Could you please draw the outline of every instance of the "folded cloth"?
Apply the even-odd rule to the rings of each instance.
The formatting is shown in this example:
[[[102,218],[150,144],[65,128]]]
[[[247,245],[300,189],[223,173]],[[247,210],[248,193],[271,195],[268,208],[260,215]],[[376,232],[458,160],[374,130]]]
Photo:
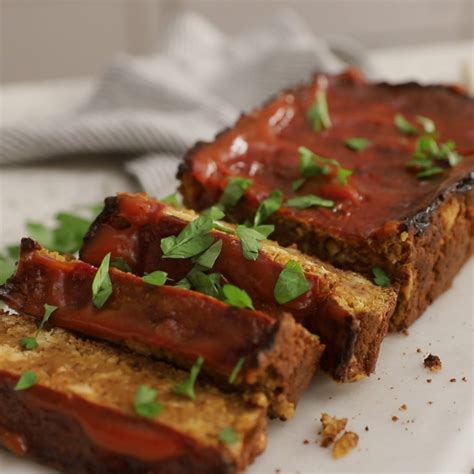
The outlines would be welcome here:
[[[279,10],[256,30],[233,36],[225,35],[197,14],[184,12],[169,28],[169,33],[162,40],[160,54],[143,57],[119,56],[105,72],[92,98],[75,112],[36,122],[18,123],[0,128],[0,164],[22,163],[60,156],[66,157],[89,153],[100,158],[101,153],[129,154],[139,158],[125,162],[125,170],[137,177],[144,190],[159,195],[174,188],[174,176],[178,159],[195,141],[211,139],[218,130],[233,123],[241,112],[261,102],[282,88],[303,80],[316,70],[335,72],[347,65],[342,59],[365,69],[365,57],[358,45],[340,38],[334,43],[333,51],[328,43],[315,37],[304,22],[293,11]]]

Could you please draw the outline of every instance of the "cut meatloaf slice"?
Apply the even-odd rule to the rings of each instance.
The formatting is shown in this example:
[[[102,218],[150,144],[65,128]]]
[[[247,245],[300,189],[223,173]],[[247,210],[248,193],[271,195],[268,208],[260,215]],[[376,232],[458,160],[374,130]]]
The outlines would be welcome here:
[[[228,474],[243,470],[266,446],[266,412],[264,408],[251,405],[238,394],[226,394],[209,385],[197,383],[195,401],[173,394],[173,387],[187,378],[187,373],[160,362],[103,343],[86,340],[58,328],[42,332],[38,338],[39,345],[35,350],[27,351],[20,348],[19,341],[35,332],[37,325],[33,317],[0,313],[0,444],[17,455],[31,457],[42,463],[71,474],[94,473],[161,474],[178,473]],[[134,408],[134,398],[141,384],[157,391],[157,399],[150,402],[162,404],[162,411],[154,418],[139,416]],[[27,381],[25,373],[36,378],[36,383],[28,389],[15,390],[18,380]],[[222,432],[234,435],[232,441],[226,444]]]
[[[374,267],[381,267],[400,287],[397,309],[391,321],[391,328],[399,330],[408,327],[442,291],[449,287],[455,275],[472,252],[474,160],[474,100],[454,87],[423,86],[413,83],[395,85],[368,82],[356,71],[351,70],[335,76],[318,74],[308,83],[281,93],[261,107],[241,117],[233,127],[222,132],[210,143],[199,143],[189,151],[178,173],[185,205],[199,211],[218,201],[230,177],[237,176],[251,179],[252,183],[241,200],[226,216],[233,221],[241,222],[253,216],[259,204],[273,189],[282,191],[286,199],[314,194],[333,202],[333,206],[298,208],[283,205],[268,221],[277,226],[272,238],[284,245],[297,244],[301,250],[341,267],[371,275]],[[300,152],[302,146],[315,154],[318,165],[303,172]],[[338,165],[353,172],[348,178],[345,170],[340,175]]]
[[[92,302],[92,282],[97,270],[95,266],[47,252],[30,239],[23,239],[18,267],[15,273],[0,290],[0,297],[13,309],[42,319],[45,304],[58,306],[50,319],[53,324],[92,336],[127,345],[139,352],[165,358],[183,367],[190,367],[200,355],[205,361],[203,369],[218,382],[226,385],[235,368],[241,367],[232,383],[250,391],[249,396],[259,396],[263,404],[268,396],[272,415],[285,419],[291,417],[300,394],[306,388],[315,372],[324,347],[319,340],[294,321],[291,315],[283,312],[277,320],[262,312],[233,307],[212,297],[187,289],[169,286],[157,286],[146,283],[142,278],[113,268],[109,270],[113,290],[111,296],[99,310]]]
[[[210,232],[214,239],[222,240],[222,249],[211,271],[220,273],[225,280],[247,291],[257,308],[275,316],[284,311],[291,312],[297,321],[319,336],[326,346],[321,365],[339,381],[351,381],[368,375],[374,370],[381,342],[387,330],[389,319],[395,306],[396,294],[393,289],[377,287],[360,275],[339,270],[330,265],[308,257],[293,249],[286,249],[269,240],[264,241],[258,257],[254,262],[243,258],[240,239],[233,233],[234,228],[231,224],[221,223],[227,227],[227,233],[216,229]],[[105,208],[93,224],[86,237],[81,252],[82,259],[97,266],[109,251],[114,258],[123,258],[132,271],[140,275],[160,269],[167,272],[175,282],[186,276],[192,265],[190,259],[183,260],[163,258],[160,246],[161,238],[180,233],[186,225],[198,217],[194,212],[164,204],[143,194],[120,194],[106,199]],[[298,298],[283,305],[277,303],[274,296],[274,289],[278,276],[290,259],[299,262],[311,287],[309,291]]]

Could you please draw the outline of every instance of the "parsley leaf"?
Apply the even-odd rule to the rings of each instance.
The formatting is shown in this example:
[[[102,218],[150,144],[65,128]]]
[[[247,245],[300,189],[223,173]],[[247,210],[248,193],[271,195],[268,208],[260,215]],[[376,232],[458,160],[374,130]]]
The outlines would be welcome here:
[[[110,265],[111,266],[120,270],[120,271],[132,273],[132,270],[130,266],[127,262],[123,257],[118,257],[111,260]]]
[[[205,216],[210,218],[214,221],[224,218],[225,214],[220,207],[216,206],[212,206],[201,212],[201,216]]]
[[[195,262],[202,267],[209,269],[213,267],[216,261],[219,256],[222,249],[223,241],[220,239],[218,239],[202,254],[195,258]]]
[[[293,191],[297,191],[306,181],[306,178],[298,178],[298,179],[293,181],[291,185],[291,187]]]
[[[258,258],[258,253],[261,247],[261,241],[267,237],[261,233],[253,228],[249,228],[240,224],[236,229],[236,235],[240,238],[243,254],[246,259],[254,261]]]
[[[318,90],[316,94],[315,100],[311,107],[308,109],[306,114],[307,118],[311,123],[313,128],[315,132],[320,132],[324,129],[329,129],[332,125],[329,113],[326,94],[325,90]]]
[[[237,434],[233,428],[229,426],[220,431],[218,435],[218,438],[222,443],[230,445],[230,444],[234,444],[239,441],[239,438]]]
[[[20,341],[20,345],[27,350],[32,350],[38,347],[39,345],[37,341],[37,338],[39,334],[43,329],[45,325],[54,311],[57,310],[57,307],[49,304],[44,304],[44,314],[41,322],[33,337],[23,337]]]
[[[238,287],[231,284],[227,284],[223,286],[223,293],[225,297],[225,303],[240,308],[255,309],[252,301],[250,297],[246,291]]]
[[[156,399],[158,392],[154,389],[146,385],[142,384],[138,388],[134,396],[134,409],[137,414],[143,417],[148,418],[156,418],[162,411],[163,407]]]
[[[219,273],[214,273],[208,274],[197,268],[193,268],[187,275],[185,279],[189,285],[188,289],[192,289],[215,298],[221,299],[222,295],[222,288],[221,283],[222,275]],[[183,280],[182,280],[176,285],[185,288]]]
[[[254,222],[254,227],[259,225],[264,222],[275,212],[281,207],[283,200],[283,195],[281,191],[275,190],[270,193],[268,197],[261,202],[257,211],[255,215]]]
[[[398,113],[394,116],[394,123],[397,129],[404,134],[409,135],[414,135],[418,134],[418,129],[405,118],[402,114]]]
[[[181,395],[189,398],[194,401],[196,398],[195,390],[194,386],[200,371],[204,363],[204,358],[201,356],[199,356],[194,364],[191,368],[190,373],[188,378],[182,382],[175,385],[173,389],[173,393]]]
[[[343,168],[342,167],[337,169],[337,177],[338,181],[342,186],[346,186],[348,181],[348,177],[352,175],[353,171],[349,169]]]
[[[345,141],[345,145],[350,149],[354,151],[361,151],[365,149],[370,143],[368,139],[360,137],[353,137],[355,138],[350,138]]]
[[[142,278],[142,280],[146,283],[157,286],[161,286],[165,284],[167,279],[167,274],[166,272],[158,270],[151,273],[145,274]]]
[[[214,241],[213,237],[208,233],[213,227],[213,219],[209,216],[201,216],[190,222],[177,236],[173,235],[162,239],[160,245],[164,258],[174,258],[181,259],[193,257],[200,254],[208,248]]]
[[[247,178],[239,177],[230,177],[228,182],[219,200],[219,207],[226,208],[235,206],[238,202],[243,196],[247,188],[252,184],[252,180]]]
[[[191,285],[190,281],[186,278],[183,278],[176,283],[175,287],[185,289],[191,289]]]
[[[14,388],[15,391],[20,391],[28,389],[32,387],[37,381],[37,376],[35,372],[31,371],[24,371],[21,375]]]
[[[418,179],[427,179],[432,177],[433,176],[441,174],[444,172],[444,168],[434,166],[418,173],[416,175]]]
[[[374,276],[374,283],[379,286],[384,287],[389,287],[391,284],[391,280],[382,268],[377,266],[372,268],[372,272]]]
[[[274,289],[274,294],[276,301],[280,304],[285,304],[295,299],[306,292],[310,289],[310,284],[306,279],[303,270],[298,262],[291,260],[289,260],[280,273]]]
[[[287,202],[287,205],[298,209],[304,209],[315,206],[327,208],[332,208],[335,204],[333,200],[325,199],[315,195],[307,195],[305,196],[301,196],[289,199]]]
[[[416,121],[421,124],[426,134],[431,134],[435,133],[436,129],[436,127],[434,121],[430,118],[418,115],[416,118]]]
[[[228,383],[231,384],[235,384],[237,377],[241,370],[245,361],[245,357],[241,357],[236,364],[228,378]]]
[[[173,193],[159,200],[162,202],[166,204],[171,205],[176,207],[180,207],[180,204],[178,200],[178,195],[177,193]]]
[[[112,283],[109,274],[109,268],[111,253],[110,255],[110,251],[103,259],[94,277],[92,284],[92,300],[95,307],[99,309],[104,305],[112,293]]]

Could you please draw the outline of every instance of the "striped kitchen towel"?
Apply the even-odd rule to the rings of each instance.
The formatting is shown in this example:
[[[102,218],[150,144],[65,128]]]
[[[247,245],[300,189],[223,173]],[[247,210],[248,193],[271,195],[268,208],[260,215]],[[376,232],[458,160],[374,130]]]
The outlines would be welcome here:
[[[179,157],[197,140],[210,140],[219,129],[232,124],[241,112],[254,106],[284,87],[301,81],[317,70],[335,72],[346,65],[343,59],[365,69],[364,55],[354,42],[340,39],[330,44],[315,37],[302,19],[289,10],[279,10],[255,31],[247,31],[235,36],[226,35],[195,13],[183,13],[168,29],[169,33],[162,38],[160,54],[144,57],[120,56],[105,72],[92,99],[75,112],[36,122],[18,123],[0,128],[0,164],[23,163],[60,156],[65,158],[87,153],[100,157],[101,153],[135,156],[131,161],[125,162],[125,170],[137,177],[144,190],[154,194],[162,194],[163,186],[173,181]],[[124,160],[117,160],[117,166],[123,166]]]

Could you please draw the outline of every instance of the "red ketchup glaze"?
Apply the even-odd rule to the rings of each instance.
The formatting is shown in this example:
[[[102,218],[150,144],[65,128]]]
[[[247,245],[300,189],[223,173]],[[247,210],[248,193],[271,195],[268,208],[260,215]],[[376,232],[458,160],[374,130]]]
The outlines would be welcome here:
[[[26,442],[24,438],[20,435],[12,431],[8,430],[0,424],[0,445],[4,446],[8,450],[17,456],[23,456],[27,454],[28,450]]]
[[[128,415],[112,408],[104,408],[76,395],[70,394],[64,394],[44,386],[38,384],[21,393],[22,401],[30,410],[45,410],[62,414],[66,419],[71,419],[80,425],[86,437],[90,439],[92,443],[106,450],[139,459],[146,462],[154,462],[179,456],[197,449],[191,437],[184,436],[173,429],[157,421],[150,421],[140,417]],[[0,442],[17,455],[26,454],[23,441],[18,444],[13,439],[8,431],[0,429]],[[12,379],[11,384],[15,384],[10,374],[1,372],[2,378]]]
[[[340,75],[330,76],[317,75],[310,84],[280,95],[262,108],[242,117],[233,128],[223,133],[213,142],[199,146],[188,156],[193,178],[202,184],[211,201],[217,200],[225,186],[229,176],[238,175],[252,178],[254,184],[245,192],[250,206],[254,207],[273,190],[279,189],[289,198],[298,195],[314,194],[337,201],[334,209],[313,208],[302,210],[284,207],[277,211],[279,215],[302,221],[317,228],[320,227],[347,239],[364,240],[389,221],[400,221],[412,216],[432,203],[438,194],[474,169],[474,101],[451,88],[441,87],[421,87],[415,84],[395,86],[368,83],[353,70]],[[425,181],[418,180],[415,173],[407,170],[406,165],[412,158],[418,136],[404,136],[393,124],[395,113],[401,113],[413,124],[418,115],[429,117],[435,122],[439,144],[452,139],[464,159],[458,166],[446,170],[444,174]],[[291,182],[300,177],[298,149],[301,145],[324,157],[337,159],[343,166],[354,171],[345,188],[338,183],[334,175],[311,178],[295,193],[291,188]],[[315,132],[306,117],[306,112],[313,103],[317,89],[327,88],[327,97],[332,127],[319,133]],[[368,138],[370,145],[362,151],[352,151],[345,146],[345,140],[354,137]]]
[[[170,278],[177,281],[186,276],[192,265],[190,259],[168,259],[163,257],[160,247],[161,239],[170,235],[176,235],[187,225],[186,221],[162,212],[150,211],[146,219],[142,216],[141,225],[135,225],[133,216],[130,212],[130,201],[154,201],[144,195],[135,195],[119,194],[115,202],[117,215],[124,221],[129,221],[131,225],[125,229],[124,235],[136,242],[136,253],[126,253],[115,244],[122,239],[122,229],[113,227],[113,222],[104,221],[94,229],[81,251],[81,259],[96,265],[100,264],[103,256],[109,252],[114,256],[123,258],[130,264],[132,271],[141,274],[159,269],[168,272]],[[268,254],[261,252],[255,261],[246,260],[243,255],[240,241],[236,236],[211,230],[211,235],[223,241],[222,250],[211,271],[221,273],[227,281],[246,290],[259,309],[272,314],[278,314],[285,310],[290,311],[298,322],[303,322],[317,311],[319,305],[327,296],[317,276],[307,273],[306,277],[311,286],[308,292],[296,299],[284,305],[277,304],[274,295],[274,288],[283,266],[272,259]]]
[[[0,295],[12,308],[41,318],[43,314],[43,304],[48,303],[59,307],[50,318],[53,324],[116,342],[133,342],[150,348],[161,349],[178,359],[192,364],[200,354],[206,361],[206,368],[227,377],[241,357],[246,357],[250,360],[260,350],[265,350],[277,328],[277,322],[264,313],[230,307],[222,302],[200,293],[170,286],[159,287],[145,283],[140,277],[111,268],[109,273],[113,284],[113,293],[102,308],[98,309],[93,306],[91,286],[96,271],[95,267],[80,261],[61,262],[37,250],[30,251],[23,249],[15,276],[0,291]]]

